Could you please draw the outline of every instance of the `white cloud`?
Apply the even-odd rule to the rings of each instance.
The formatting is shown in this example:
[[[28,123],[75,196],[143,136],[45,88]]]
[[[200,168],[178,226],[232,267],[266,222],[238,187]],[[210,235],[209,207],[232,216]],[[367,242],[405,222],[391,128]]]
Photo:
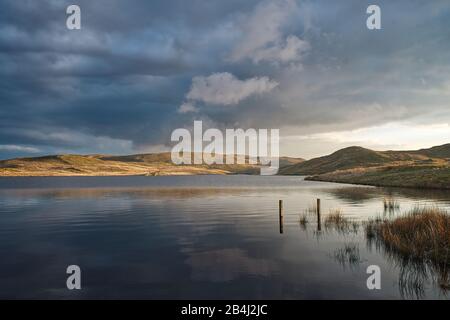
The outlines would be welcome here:
[[[230,60],[234,62],[242,60],[249,59],[256,63],[263,61],[287,63],[300,61],[303,55],[309,48],[309,43],[293,35],[284,36],[282,30],[283,25],[299,10],[296,4],[293,0],[282,0],[278,1],[266,1],[257,6],[253,12],[245,18],[241,26],[243,36],[231,52]]]
[[[194,104],[190,102],[185,102],[179,107],[178,112],[179,113],[183,113],[181,114],[192,112],[198,112],[198,108],[196,108]]]
[[[303,53],[307,51],[310,47],[308,42],[302,40],[295,36],[291,35],[287,37],[286,42],[280,42],[271,47],[258,49],[252,54],[252,59],[255,63],[259,63],[261,61],[276,61],[284,63],[296,61],[299,61]]]
[[[361,128],[353,130],[339,131],[334,131],[307,135],[293,136],[286,136],[282,137],[282,153],[310,158],[326,155],[342,148],[356,145],[375,150],[415,150],[450,143],[450,123],[418,124],[407,122],[392,122],[383,125]],[[291,150],[296,150],[296,153],[291,153]]]
[[[28,147],[16,145],[0,145],[0,150],[7,151],[17,151],[31,153],[36,153],[40,151],[39,149],[32,147]]]
[[[382,149],[390,146],[399,149],[413,149],[433,146],[450,142],[450,127],[448,123],[432,124],[425,124],[403,123],[392,122],[383,125],[363,128],[353,130],[315,134],[311,136],[341,143],[354,144],[358,144],[378,149]]]
[[[268,77],[255,77],[244,80],[240,80],[233,75],[227,72],[222,73],[215,73],[207,77],[194,77],[192,81],[192,86],[186,97],[189,101],[198,101],[211,104],[220,105],[236,105],[241,101],[251,96],[266,93],[278,86],[278,82],[270,80]]]

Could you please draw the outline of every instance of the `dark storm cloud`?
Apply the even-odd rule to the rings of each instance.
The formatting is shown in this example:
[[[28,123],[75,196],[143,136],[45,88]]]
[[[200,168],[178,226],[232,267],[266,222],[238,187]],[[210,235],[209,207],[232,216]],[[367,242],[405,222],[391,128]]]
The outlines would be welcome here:
[[[449,121],[448,102],[450,47],[450,5],[443,1],[377,1],[382,9],[382,31],[369,31],[365,26],[367,1],[351,0],[341,1],[243,0],[98,1],[24,1],[0,0],[0,158],[58,152],[101,152],[124,153],[140,151],[146,147],[169,144],[171,130],[183,126],[189,127],[194,119],[202,119],[209,125],[221,128],[239,125],[243,127],[283,128],[290,134],[304,134],[362,127],[427,114],[427,119]],[[193,100],[188,96],[195,77],[208,77],[225,73],[233,75],[222,79],[232,79],[235,83],[216,83],[223,91],[224,97],[236,90],[236,82],[246,86],[239,99],[233,98],[230,105],[211,104],[199,91]],[[72,3],[80,5],[82,13],[82,30],[67,31],[65,8]],[[277,85],[260,91],[252,87],[265,77]],[[179,112],[183,102],[192,104],[195,112]]]

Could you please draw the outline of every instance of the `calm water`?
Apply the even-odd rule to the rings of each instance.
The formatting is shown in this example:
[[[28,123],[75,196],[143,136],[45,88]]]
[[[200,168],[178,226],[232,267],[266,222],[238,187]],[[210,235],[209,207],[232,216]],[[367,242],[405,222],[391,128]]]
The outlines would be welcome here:
[[[345,231],[324,227],[319,233],[314,215],[308,216],[309,223],[301,225],[298,217],[314,204],[316,198],[321,198],[323,217],[332,209],[341,209],[344,215],[357,222],[384,215],[400,215],[417,205],[436,205],[450,209],[450,192],[374,188],[304,181],[299,177],[222,176],[196,176],[192,177],[126,177],[0,178],[0,298],[134,298],[157,299],[161,298],[228,299],[349,299],[450,298],[434,282],[432,273],[423,276],[418,284],[409,285],[403,281],[406,272],[401,263],[367,240],[361,226]],[[82,272],[82,290],[66,290],[66,267],[73,264],[80,265]],[[382,290],[369,291],[366,286],[368,265],[380,265]],[[382,198],[392,195],[400,204],[400,209],[393,212],[384,212]],[[284,200],[284,226],[281,235],[278,214],[278,199]],[[353,259],[347,259],[343,252],[351,252]],[[406,279],[414,278],[415,274],[406,274]]]

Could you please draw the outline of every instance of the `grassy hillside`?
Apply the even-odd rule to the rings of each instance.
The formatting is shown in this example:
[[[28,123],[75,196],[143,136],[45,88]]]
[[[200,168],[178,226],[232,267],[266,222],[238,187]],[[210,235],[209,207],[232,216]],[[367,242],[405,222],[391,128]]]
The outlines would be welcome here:
[[[280,168],[284,168],[289,166],[301,163],[305,161],[305,160],[301,158],[287,157],[281,157],[280,156],[279,161]]]
[[[433,160],[429,156],[417,152],[399,151],[375,151],[355,146],[342,149],[333,153],[330,155],[317,158],[302,162],[292,166],[287,167],[280,171],[280,174],[289,175],[311,175],[327,173],[339,170],[353,169],[360,167],[374,167],[401,162],[422,163],[426,163]]]
[[[306,161],[299,158],[281,157],[279,174],[286,175],[308,175],[307,180],[325,181],[383,186],[450,189],[450,144],[414,151],[375,151],[359,147],[351,147],[339,150],[329,155]],[[31,158],[23,158],[0,161],[0,176],[101,176],[124,175],[188,175],[211,174],[260,174],[260,165],[241,164],[225,165],[174,165],[171,160],[170,152],[157,154],[141,154],[121,156],[97,155],[59,155]]]
[[[171,162],[171,155],[168,151],[164,153],[146,154],[139,154],[119,156],[99,156],[100,159],[106,161],[132,162],[139,163],[167,163]]]
[[[390,161],[389,157],[382,155],[381,153],[360,147],[350,147],[338,151],[330,155],[317,158],[284,168],[284,169],[279,172],[286,175],[293,174],[307,175],[312,174],[319,174],[339,170],[348,169],[360,166],[374,166],[383,164]]]
[[[206,166],[177,166],[172,164],[167,154],[147,154],[145,155],[138,155],[118,157],[98,155],[60,155],[32,158],[24,158],[0,161],[0,176],[102,176],[125,175],[181,175],[204,174],[230,174],[234,172],[225,169],[213,168]],[[244,164],[240,169],[244,170],[252,167]]]
[[[427,149],[422,149],[414,152],[416,153],[425,155],[429,157],[436,158],[450,159],[450,143],[445,145],[437,146]]]
[[[0,161],[0,176],[103,176],[126,175],[187,175],[210,174],[260,174],[260,167],[256,165],[245,164],[221,165],[173,165],[170,153],[159,153],[157,154],[141,154],[121,156],[95,155],[58,155],[30,158],[22,158]],[[280,159],[280,165],[285,166],[297,163],[303,159],[285,157]]]
[[[279,174],[290,175],[308,175],[308,180],[324,181],[382,186],[414,187],[423,188],[441,188],[446,189],[450,188],[450,144],[414,151],[375,151],[359,147],[351,147],[340,150],[330,155],[307,161],[281,169]]]
[[[307,177],[306,180],[323,181],[345,183],[359,184],[377,186],[403,187],[424,188],[429,188],[450,189],[450,166],[437,167],[433,166],[400,166],[390,166],[364,169],[363,168],[338,171]]]

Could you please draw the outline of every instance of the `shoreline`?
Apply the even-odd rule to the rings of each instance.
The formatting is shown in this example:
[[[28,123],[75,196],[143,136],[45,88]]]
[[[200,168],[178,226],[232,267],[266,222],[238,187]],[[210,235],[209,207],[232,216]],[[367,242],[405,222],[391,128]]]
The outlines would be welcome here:
[[[193,173],[179,174],[176,173],[172,174],[151,175],[145,174],[108,174],[102,175],[88,174],[58,175],[60,174],[52,175],[0,175],[0,179],[9,178],[52,178],[54,177],[58,178],[85,177],[175,177],[209,176],[237,176],[241,175],[250,176],[260,176],[260,175],[240,173],[203,173],[199,174]],[[393,184],[389,185],[380,183],[368,183],[353,181],[345,181],[337,179],[327,179],[316,176],[311,176],[287,174],[283,175],[275,175],[272,177],[303,177],[304,181],[318,182],[333,183],[351,185],[385,188],[401,188],[421,190],[433,190],[450,191],[450,187],[428,186],[403,185],[397,184]]]
[[[429,186],[422,186],[406,185],[402,185],[394,184],[390,185],[374,183],[353,182],[349,181],[344,181],[329,179],[319,179],[314,177],[316,176],[308,176],[303,180],[308,181],[322,182],[335,183],[353,185],[367,186],[385,188],[402,188],[422,190],[437,190],[450,191],[450,186],[446,188],[447,187]]]

